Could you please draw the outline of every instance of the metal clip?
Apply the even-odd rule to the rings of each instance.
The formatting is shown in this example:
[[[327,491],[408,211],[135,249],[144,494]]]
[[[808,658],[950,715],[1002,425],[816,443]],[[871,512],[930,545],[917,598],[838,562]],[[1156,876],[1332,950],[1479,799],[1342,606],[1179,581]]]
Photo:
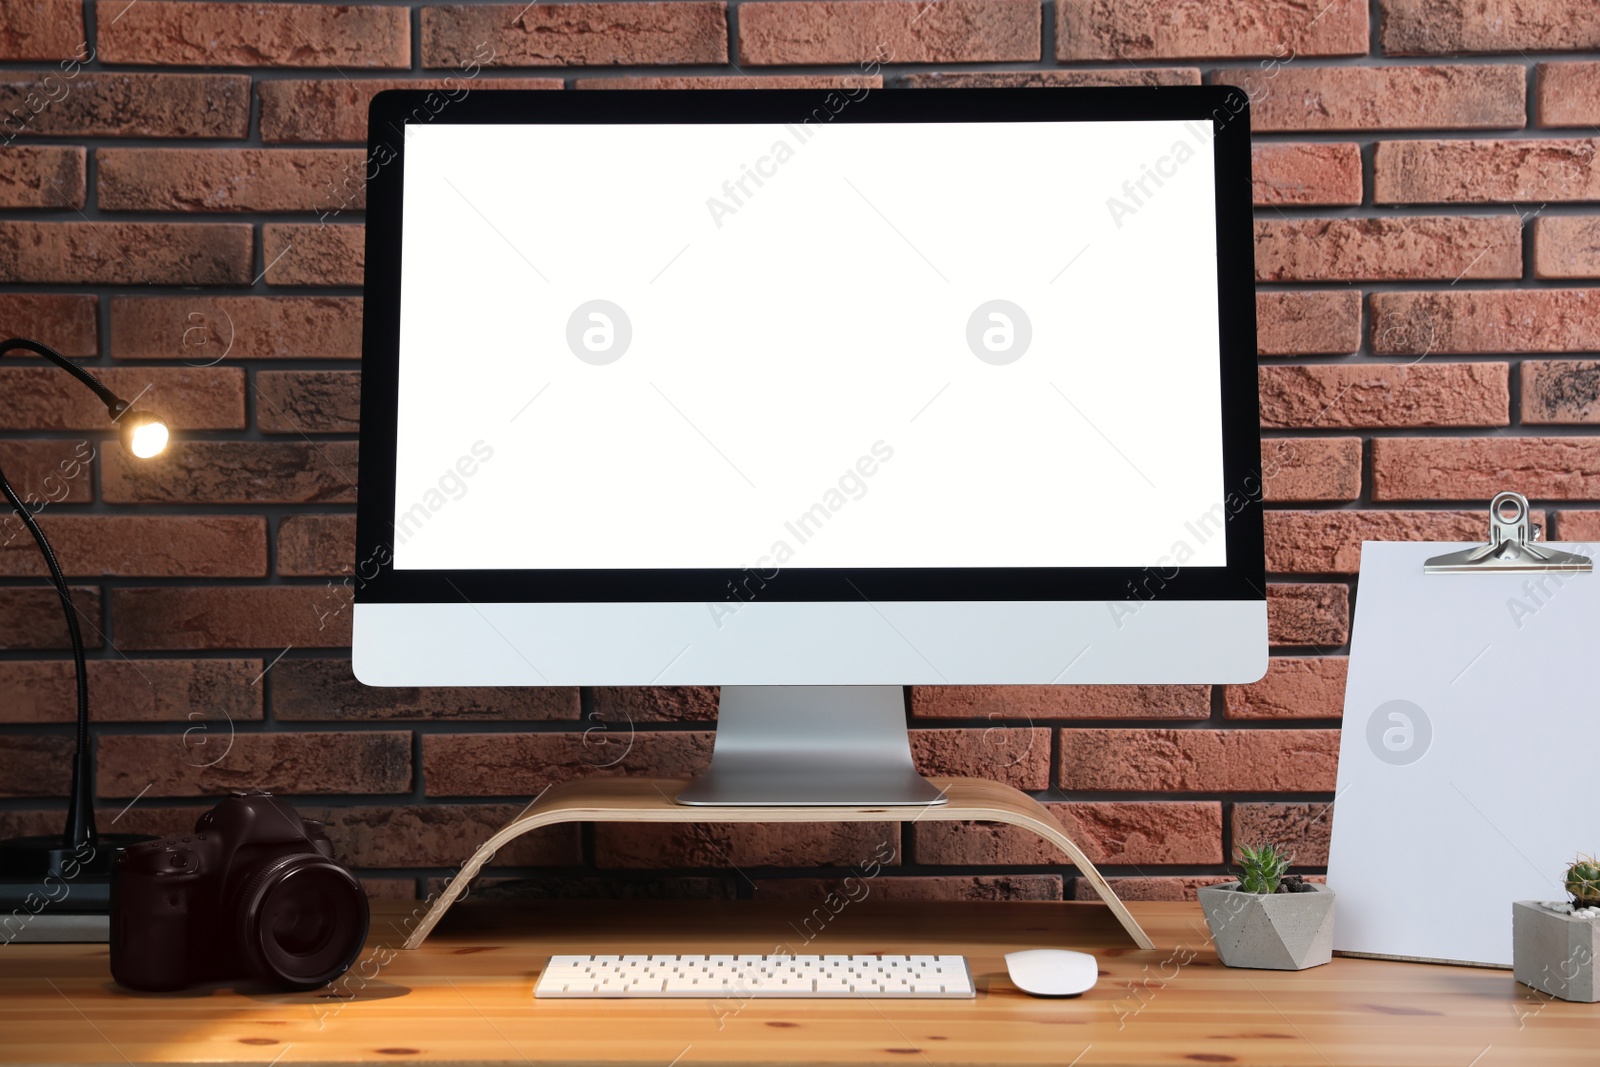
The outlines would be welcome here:
[[[1519,493],[1507,491],[1496,495],[1490,503],[1489,543],[1485,545],[1432,557],[1425,562],[1424,573],[1473,573],[1487,571],[1505,573],[1533,573],[1557,570],[1569,573],[1589,573],[1594,569],[1589,557],[1536,544],[1541,534],[1540,526],[1529,521],[1530,511],[1527,499]]]

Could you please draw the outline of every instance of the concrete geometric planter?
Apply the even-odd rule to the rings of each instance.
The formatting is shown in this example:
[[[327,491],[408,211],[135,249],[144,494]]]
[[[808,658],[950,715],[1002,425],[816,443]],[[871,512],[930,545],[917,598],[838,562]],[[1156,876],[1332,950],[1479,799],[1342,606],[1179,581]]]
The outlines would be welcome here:
[[[1516,981],[1563,1000],[1585,1003],[1600,1002],[1600,984],[1596,975],[1596,957],[1600,955],[1600,918],[1582,918],[1552,910],[1540,901],[1518,901],[1513,904],[1513,973]]]
[[[1237,892],[1237,881],[1197,889],[1197,894],[1221,962],[1228,966],[1255,969],[1300,970],[1328,963],[1331,959],[1335,893],[1324,885],[1313,882],[1314,892],[1263,894]]]

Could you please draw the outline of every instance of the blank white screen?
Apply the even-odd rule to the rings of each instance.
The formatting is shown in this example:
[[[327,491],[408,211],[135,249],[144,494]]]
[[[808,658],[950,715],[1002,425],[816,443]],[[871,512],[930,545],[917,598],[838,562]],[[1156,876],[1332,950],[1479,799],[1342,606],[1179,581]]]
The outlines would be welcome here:
[[[1188,566],[1223,566],[1224,538],[1196,524],[1223,500],[1212,146],[1201,123],[1147,122],[777,125],[407,125],[394,561],[399,569],[1155,566],[1184,551]],[[623,309],[632,332],[626,352],[605,366],[581,360],[567,344],[573,311],[596,299]],[[979,358],[969,344],[969,319],[994,299],[1022,308],[1032,329],[1026,352],[1003,366]],[[983,319],[992,345],[1005,345],[1005,320]],[[591,343],[604,346],[605,320],[588,319]]]

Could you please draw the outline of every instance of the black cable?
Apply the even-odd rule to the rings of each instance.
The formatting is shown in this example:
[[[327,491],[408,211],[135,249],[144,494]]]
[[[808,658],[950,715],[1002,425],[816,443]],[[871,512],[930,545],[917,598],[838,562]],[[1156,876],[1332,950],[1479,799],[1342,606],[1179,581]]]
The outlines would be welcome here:
[[[88,694],[86,660],[80,625],[69,587],[52,548],[32,514],[0,470],[0,493],[18,514],[40,548],[65,613],[72,645],[77,691],[76,748],[73,759],[72,780],[64,842],[69,850],[93,842],[97,835],[94,816],[94,786],[87,771],[90,740],[88,726]],[[0,357],[17,349],[30,351],[62,367],[87,386],[103,401],[115,420],[128,406],[93,375],[72,363],[49,346],[24,338],[11,338],[0,343]]]
[[[91,373],[76,365],[47,345],[25,338],[10,338],[0,343],[0,357],[16,349],[26,350],[47,359],[71,374],[93,391],[115,418],[128,406],[122,400]]]
[[[46,560],[49,571],[67,618],[76,673],[77,705],[76,751],[74,757],[67,827],[64,833],[66,847],[71,850],[96,838],[92,799],[85,804],[81,794],[87,792],[92,796],[92,783],[82,781],[82,754],[88,752],[88,693],[84,645],[75,607],[67,583],[52,549],[33,516],[0,470],[0,492],[16,511],[34,538]]]

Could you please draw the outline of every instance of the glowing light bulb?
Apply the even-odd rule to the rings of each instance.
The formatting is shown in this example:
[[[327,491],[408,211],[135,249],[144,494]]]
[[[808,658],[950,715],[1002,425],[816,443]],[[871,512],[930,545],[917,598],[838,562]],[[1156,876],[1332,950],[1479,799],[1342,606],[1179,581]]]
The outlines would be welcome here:
[[[153,457],[164,451],[168,444],[170,435],[167,425],[157,416],[131,416],[132,420],[125,431],[125,444],[129,452],[137,458],[146,459]]]

